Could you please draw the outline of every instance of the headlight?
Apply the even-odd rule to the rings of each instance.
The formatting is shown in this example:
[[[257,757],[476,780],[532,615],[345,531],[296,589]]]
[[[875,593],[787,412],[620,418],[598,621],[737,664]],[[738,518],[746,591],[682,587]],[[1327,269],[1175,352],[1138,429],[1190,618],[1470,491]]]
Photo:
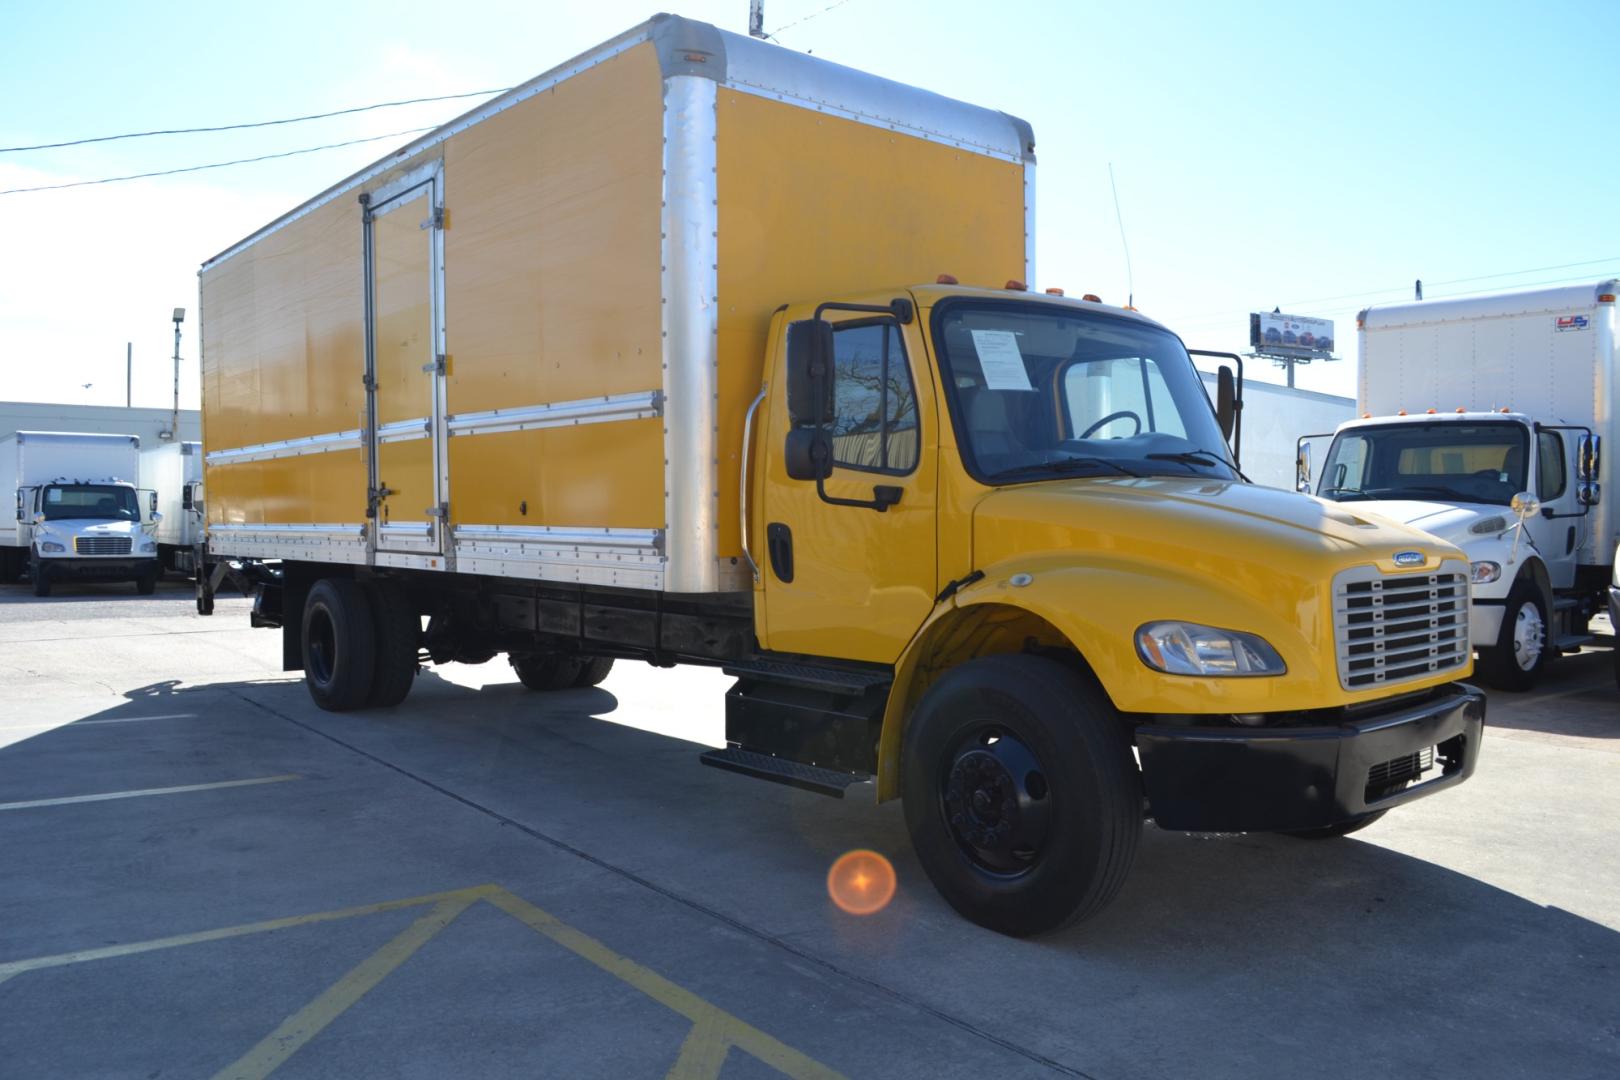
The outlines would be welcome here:
[[[1151,668],[1168,674],[1212,676],[1258,676],[1283,674],[1287,670],[1283,660],[1269,643],[1255,635],[1190,623],[1168,621],[1146,624],[1138,629],[1135,636],[1137,650],[1142,661]]]
[[[41,552],[54,553],[62,553],[67,550],[63,544],[52,541],[43,541],[39,544]]]
[[[156,552],[157,546],[154,541],[149,539],[142,542],[140,551],[149,553]]]
[[[1499,563],[1492,561],[1477,561],[1471,563],[1471,579],[1474,584],[1485,584],[1495,582],[1501,578],[1501,567]]]

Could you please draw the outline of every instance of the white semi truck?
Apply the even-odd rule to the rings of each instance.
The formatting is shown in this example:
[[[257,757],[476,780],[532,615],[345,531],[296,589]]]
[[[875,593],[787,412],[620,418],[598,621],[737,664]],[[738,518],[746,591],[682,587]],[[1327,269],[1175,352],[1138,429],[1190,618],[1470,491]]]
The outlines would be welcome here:
[[[200,441],[168,442],[140,453],[141,484],[157,493],[160,518],[154,531],[161,569],[193,577],[199,564],[198,549],[203,537],[203,455]]]
[[[1359,399],[1363,417],[1339,426],[1323,465],[1317,494],[1356,510],[1411,524],[1461,547],[1470,557],[1472,582],[1471,637],[1485,680],[1502,689],[1530,688],[1552,656],[1592,642],[1587,622],[1604,609],[1620,533],[1614,499],[1601,499],[1600,477],[1613,450],[1620,387],[1617,383],[1616,297],[1620,281],[1369,307],[1358,316],[1361,361]],[[1309,450],[1301,439],[1296,481],[1306,489],[1312,478]],[[1398,623],[1386,612],[1386,634],[1427,633],[1427,627]]]
[[[138,490],[139,438],[132,435],[19,431],[0,439],[0,476],[15,495],[12,512],[0,514],[0,582],[13,582],[27,569],[36,596],[48,596],[54,583],[67,580],[134,581],[141,595],[153,592],[159,573],[157,542],[151,530],[161,518],[154,492]]]

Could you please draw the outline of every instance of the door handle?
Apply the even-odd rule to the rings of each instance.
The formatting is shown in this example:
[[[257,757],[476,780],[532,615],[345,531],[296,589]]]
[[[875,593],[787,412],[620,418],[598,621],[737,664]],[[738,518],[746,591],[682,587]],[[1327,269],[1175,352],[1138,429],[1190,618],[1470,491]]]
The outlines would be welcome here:
[[[767,546],[770,564],[775,575],[784,583],[792,583],[794,576],[793,556],[791,531],[788,525],[778,522],[767,525]]]

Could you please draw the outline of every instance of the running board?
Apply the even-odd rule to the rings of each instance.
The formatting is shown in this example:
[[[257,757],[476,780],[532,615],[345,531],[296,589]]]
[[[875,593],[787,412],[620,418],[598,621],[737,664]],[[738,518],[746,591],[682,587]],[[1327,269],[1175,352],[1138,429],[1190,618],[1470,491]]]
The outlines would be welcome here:
[[[1596,641],[1596,636],[1589,634],[1572,634],[1558,637],[1554,642],[1554,648],[1561,652],[1575,652],[1584,646],[1592,644]]]
[[[848,786],[869,781],[869,777],[796,762],[735,747],[711,750],[700,755],[700,761],[705,765],[842,799]]]

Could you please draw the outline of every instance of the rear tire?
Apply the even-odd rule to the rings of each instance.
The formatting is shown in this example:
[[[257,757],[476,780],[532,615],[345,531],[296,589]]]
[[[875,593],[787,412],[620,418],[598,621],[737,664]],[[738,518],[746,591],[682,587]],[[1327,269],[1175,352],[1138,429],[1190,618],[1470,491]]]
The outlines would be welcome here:
[[[545,692],[567,689],[573,687],[580,674],[580,662],[575,658],[564,654],[551,652],[513,653],[509,655],[509,661],[522,684],[531,690]]]
[[[591,657],[581,659],[578,673],[571,684],[575,688],[597,687],[611,672],[614,662],[613,658]]]
[[[365,704],[369,707],[393,707],[404,701],[411,689],[418,671],[418,651],[420,635],[420,618],[403,587],[397,582],[386,580],[370,580],[361,585],[371,608],[376,646],[373,680]]]
[[[302,617],[301,645],[306,686],[317,706],[328,711],[348,711],[364,705],[371,690],[375,668],[376,636],[369,602],[357,582],[346,578],[326,578],[316,582],[309,592]]]
[[[923,697],[905,731],[901,789],[908,830],[922,866],[940,893],[960,914],[984,927],[1017,937],[1043,933],[1093,916],[1117,896],[1133,862],[1142,827],[1143,790],[1120,715],[1092,680],[1052,660],[1024,655],[998,655],[971,661],[945,674]]]
[[[1480,649],[1478,667],[1481,676],[1492,688],[1509,691],[1525,691],[1531,689],[1539,679],[1551,656],[1549,612],[1541,593],[1532,581],[1521,578],[1511,590],[1504,607],[1504,617],[1496,646]]]

